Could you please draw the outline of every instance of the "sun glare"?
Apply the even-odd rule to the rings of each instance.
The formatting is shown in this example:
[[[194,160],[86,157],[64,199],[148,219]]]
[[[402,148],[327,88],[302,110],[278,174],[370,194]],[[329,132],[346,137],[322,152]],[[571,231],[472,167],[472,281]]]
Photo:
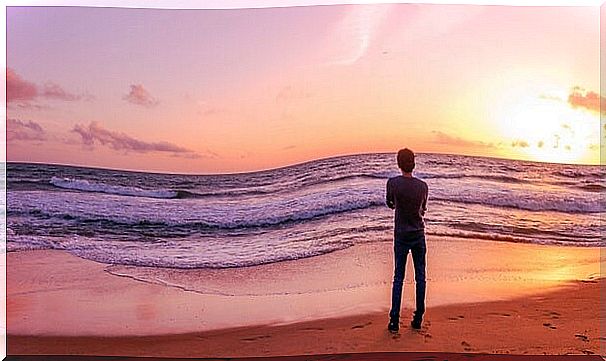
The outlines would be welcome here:
[[[530,160],[546,162],[563,163],[594,163],[598,151],[591,148],[599,143],[599,122],[598,115],[590,111],[572,107],[565,101],[566,91],[554,94],[518,98],[503,107],[499,115],[498,125],[501,135],[510,140],[513,155],[518,155]]]

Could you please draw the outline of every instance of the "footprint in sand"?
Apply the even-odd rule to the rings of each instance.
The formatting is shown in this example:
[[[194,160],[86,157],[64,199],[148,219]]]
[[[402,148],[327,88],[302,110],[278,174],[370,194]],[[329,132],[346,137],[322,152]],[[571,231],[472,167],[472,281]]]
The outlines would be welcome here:
[[[351,329],[359,329],[363,328],[372,324],[372,322],[368,322],[364,324],[356,325],[352,326]]]
[[[581,334],[575,334],[575,337],[585,342],[589,342],[589,340],[588,336]]]
[[[453,317],[449,317],[448,320],[451,320],[456,321],[462,319],[464,319],[464,316],[460,315],[459,316]]]
[[[242,341],[251,342],[252,342],[263,339],[269,338],[272,336],[266,335],[261,335],[259,336],[258,336],[246,338],[241,339]]]
[[[543,326],[547,327],[551,329],[556,329],[558,328],[550,323],[543,323]]]
[[[325,329],[321,328],[317,327],[318,328],[314,327],[310,327],[301,329],[303,331],[322,331]]]
[[[547,316],[553,319],[559,319],[561,315],[560,313],[553,311],[548,311],[550,312],[545,312],[544,311],[543,316]]]

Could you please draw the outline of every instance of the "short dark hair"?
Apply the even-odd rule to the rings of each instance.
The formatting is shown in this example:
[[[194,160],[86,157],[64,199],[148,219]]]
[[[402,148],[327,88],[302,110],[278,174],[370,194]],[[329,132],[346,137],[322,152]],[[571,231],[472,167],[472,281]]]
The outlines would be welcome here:
[[[405,172],[410,173],[414,169],[415,165],[415,157],[414,152],[407,148],[405,148],[398,151],[397,155],[397,159],[398,167]]]

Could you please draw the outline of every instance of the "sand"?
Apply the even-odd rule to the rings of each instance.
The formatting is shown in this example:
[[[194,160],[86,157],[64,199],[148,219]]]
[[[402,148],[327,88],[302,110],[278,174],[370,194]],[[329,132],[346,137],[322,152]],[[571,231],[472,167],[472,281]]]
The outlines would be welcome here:
[[[600,290],[603,282],[600,278],[600,249],[540,246],[451,239],[430,239],[428,259],[429,274],[428,307],[423,330],[411,330],[407,320],[412,311],[412,274],[408,271],[401,331],[395,336],[386,331],[391,271],[391,246],[386,243],[369,244],[319,257],[240,269],[208,270],[160,270],[108,265],[83,259],[62,251],[32,251],[9,253],[7,257],[7,322],[9,354],[68,354],[189,357],[229,357],[393,351],[430,351],[526,354],[599,354],[601,339]]]

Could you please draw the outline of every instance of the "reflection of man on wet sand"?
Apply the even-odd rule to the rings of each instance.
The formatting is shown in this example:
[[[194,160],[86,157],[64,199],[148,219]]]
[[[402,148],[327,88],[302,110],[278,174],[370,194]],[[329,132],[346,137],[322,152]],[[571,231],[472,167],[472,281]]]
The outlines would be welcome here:
[[[413,152],[407,148],[399,151],[397,155],[397,163],[403,175],[390,178],[387,183],[386,203],[388,207],[395,210],[394,241],[394,273],[392,293],[392,302],[388,330],[394,332],[399,331],[399,321],[403,283],[407,256],[411,252],[415,271],[416,291],[416,307],[411,324],[413,328],[420,329],[425,308],[425,299],[426,279],[425,275],[426,263],[426,246],[423,217],[425,213],[428,194],[428,187],[425,182],[413,176],[412,172],[415,166],[415,157]]]

